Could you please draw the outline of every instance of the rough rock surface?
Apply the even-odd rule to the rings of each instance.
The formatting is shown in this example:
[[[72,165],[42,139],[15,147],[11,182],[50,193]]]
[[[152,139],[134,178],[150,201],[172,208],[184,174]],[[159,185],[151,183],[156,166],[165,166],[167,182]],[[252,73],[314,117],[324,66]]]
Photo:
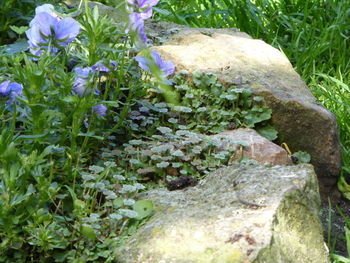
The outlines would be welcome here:
[[[223,138],[223,143],[219,147],[224,149],[233,148],[235,149],[235,154],[231,157],[230,161],[239,160],[245,157],[246,158],[253,160],[261,164],[282,165],[290,165],[292,164],[291,160],[288,156],[287,152],[281,147],[275,144],[258,134],[255,130],[247,128],[240,128],[235,130],[225,131],[220,133],[212,136],[214,138]],[[245,145],[243,147],[239,147],[237,144],[238,142]]]
[[[164,32],[163,45],[154,47],[162,56],[166,60],[172,61],[176,66],[176,71],[185,70],[191,72],[199,70],[216,74],[221,82],[228,86],[233,85],[250,89],[257,95],[264,97],[267,104],[272,110],[272,123],[279,133],[279,143],[286,142],[292,151],[306,151],[311,155],[313,164],[323,186],[324,181],[326,185],[335,183],[340,169],[340,150],[338,133],[334,115],[318,104],[308,88],[295,71],[286,57],[278,50],[260,40],[253,39],[249,36],[234,29],[199,29],[185,28],[175,25],[161,22],[148,24],[148,29],[151,35],[157,34],[161,37]],[[168,32],[175,32],[170,37]]]
[[[155,214],[129,239],[125,245],[117,249],[118,262],[153,263],[158,262],[171,263],[212,262],[222,263],[229,262],[236,263],[241,262],[288,263],[313,262],[318,263],[329,262],[326,250],[324,246],[321,227],[318,216],[320,201],[316,176],[311,165],[287,166],[276,166],[272,167],[252,165],[248,166],[233,166],[220,169],[208,176],[195,187],[171,192],[165,189],[161,189],[150,191],[141,195],[141,199],[151,200],[155,206]]]

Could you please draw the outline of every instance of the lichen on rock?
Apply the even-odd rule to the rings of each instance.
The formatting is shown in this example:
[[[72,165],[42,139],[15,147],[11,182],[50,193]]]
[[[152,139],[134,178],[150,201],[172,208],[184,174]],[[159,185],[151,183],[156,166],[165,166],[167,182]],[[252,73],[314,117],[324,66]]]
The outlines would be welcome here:
[[[165,189],[154,190],[141,194],[139,198],[151,200],[155,206],[155,214],[125,244],[117,249],[118,262],[144,262],[219,262],[316,262],[329,262],[323,242],[321,226],[318,217],[320,201],[316,176],[311,165],[285,166],[274,166],[248,165],[223,168],[211,174],[194,187],[171,192]],[[247,205],[245,201],[256,204],[257,206]]]

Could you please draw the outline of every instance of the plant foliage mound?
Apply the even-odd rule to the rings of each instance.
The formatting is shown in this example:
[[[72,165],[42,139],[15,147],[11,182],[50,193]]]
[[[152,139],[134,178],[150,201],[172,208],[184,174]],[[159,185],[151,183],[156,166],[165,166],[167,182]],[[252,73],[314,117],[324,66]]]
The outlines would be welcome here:
[[[54,6],[47,4],[38,6],[25,28],[13,27],[17,34],[26,36],[12,45],[0,47],[0,127],[0,262],[113,262],[114,256],[113,249],[130,235],[152,214],[153,204],[146,200],[137,200],[134,195],[143,190],[165,184],[174,185],[174,181],[181,178],[195,184],[196,180],[185,177],[201,178],[211,171],[230,162],[231,151],[222,149],[220,140],[215,140],[206,135],[242,126],[268,129],[265,135],[275,138],[277,133],[267,123],[271,116],[271,110],[265,107],[262,98],[253,96],[249,91],[232,86],[228,88],[223,87],[212,74],[194,73],[190,83],[185,81],[186,73],[173,76],[174,66],[170,61],[164,61],[156,52],[147,50],[147,37],[143,29],[144,21],[152,15],[152,7],[159,1],[126,1],[130,22],[125,28],[114,24],[108,17],[101,17],[97,9],[83,11],[79,9],[57,11]]]

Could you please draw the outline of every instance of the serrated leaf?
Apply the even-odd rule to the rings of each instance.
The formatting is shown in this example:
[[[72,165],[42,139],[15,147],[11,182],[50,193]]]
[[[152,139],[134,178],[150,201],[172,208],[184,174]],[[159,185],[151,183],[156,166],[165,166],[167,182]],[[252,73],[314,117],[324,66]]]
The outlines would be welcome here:
[[[29,27],[27,26],[23,26],[19,27],[15,26],[10,26],[10,29],[14,31],[16,33],[20,35],[24,33],[24,32],[28,30]]]

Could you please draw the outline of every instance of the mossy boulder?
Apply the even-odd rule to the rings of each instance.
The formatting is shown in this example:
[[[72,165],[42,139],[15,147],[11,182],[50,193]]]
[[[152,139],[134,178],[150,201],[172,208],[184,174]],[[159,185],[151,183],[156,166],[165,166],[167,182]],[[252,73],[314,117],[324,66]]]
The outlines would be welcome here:
[[[201,181],[197,186],[175,191],[169,191],[165,189],[153,190],[140,195],[141,199],[151,200],[154,204],[154,215],[122,246],[116,250],[117,262],[122,263],[152,263],[156,262],[173,263],[200,263],[204,262],[221,263],[241,263],[245,262],[264,263],[293,262],[324,263],[329,262],[327,252],[323,242],[322,231],[318,216],[320,201],[317,178],[311,165],[288,166],[276,166],[272,167],[252,165],[221,168]]]

